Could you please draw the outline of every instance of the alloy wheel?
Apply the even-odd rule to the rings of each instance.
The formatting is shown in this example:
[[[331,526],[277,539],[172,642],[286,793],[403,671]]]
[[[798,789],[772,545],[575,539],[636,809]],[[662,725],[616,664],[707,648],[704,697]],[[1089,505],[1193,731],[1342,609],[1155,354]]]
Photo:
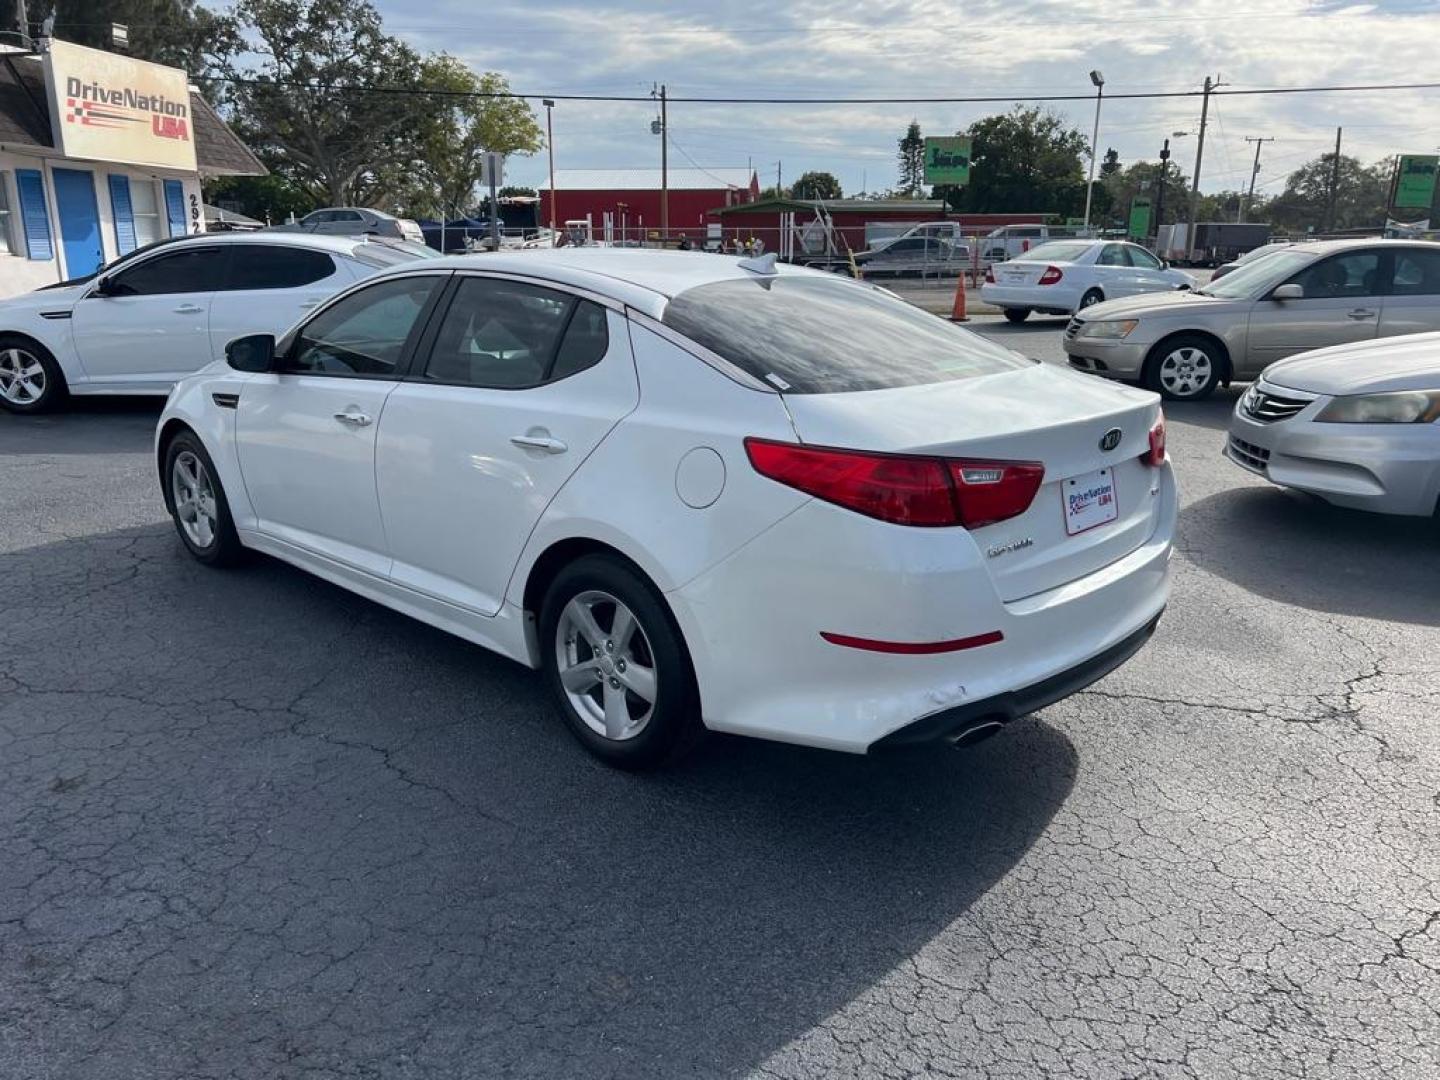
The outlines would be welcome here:
[[[199,549],[208,549],[213,543],[217,534],[218,510],[212,482],[204,464],[194,452],[185,449],[176,456],[172,469],[172,496],[176,515],[187,538]]]
[[[42,398],[46,389],[46,373],[39,359],[29,351],[18,348],[0,349],[0,396],[12,404],[21,406],[33,404]]]
[[[1175,398],[1195,397],[1206,389],[1214,373],[1210,357],[1203,350],[1193,346],[1186,345],[1175,349],[1163,358],[1159,367],[1159,380],[1164,389]]]
[[[653,715],[657,691],[657,675],[654,655],[647,635],[632,611],[615,596],[600,590],[587,590],[576,595],[566,604],[557,623],[555,644],[558,675],[569,703],[581,720],[596,734],[613,741],[630,740],[644,730]]]

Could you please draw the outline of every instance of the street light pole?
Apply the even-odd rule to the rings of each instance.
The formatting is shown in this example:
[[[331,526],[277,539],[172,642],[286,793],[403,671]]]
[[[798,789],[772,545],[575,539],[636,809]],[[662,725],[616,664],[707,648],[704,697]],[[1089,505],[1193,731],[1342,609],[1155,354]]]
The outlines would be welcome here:
[[[1091,159],[1084,214],[1084,231],[1088,236],[1098,153],[1098,134],[1103,96],[1104,76],[1099,70],[1092,70],[1089,74],[1090,80],[1097,90],[1095,118],[1091,146]]]
[[[549,164],[550,211],[549,218],[549,224],[551,232],[551,241],[553,245],[557,235],[557,212],[556,208],[557,196],[555,185],[552,112],[555,102],[551,99],[542,99],[542,103],[546,110],[547,120],[547,144]]]

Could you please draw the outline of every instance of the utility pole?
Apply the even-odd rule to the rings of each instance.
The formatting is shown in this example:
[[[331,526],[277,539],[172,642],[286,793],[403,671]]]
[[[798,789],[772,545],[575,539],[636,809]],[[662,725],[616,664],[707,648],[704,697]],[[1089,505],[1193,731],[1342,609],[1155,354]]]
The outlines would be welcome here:
[[[1159,245],[1160,231],[1163,225],[1164,201],[1168,167],[1168,160],[1171,155],[1170,148],[1170,139],[1166,137],[1159,155],[1160,161],[1160,169],[1159,184],[1155,204],[1156,245],[1158,250]]]
[[[1209,96],[1221,84],[1218,78],[1214,79],[1207,75],[1204,82],[1202,102],[1202,113],[1198,132],[1196,161],[1192,184],[1190,207],[1190,223],[1187,230],[1186,247],[1186,261],[1190,263],[1193,259],[1198,220],[1199,186],[1208,114]]]
[[[542,99],[542,104],[546,110],[547,124],[547,145],[549,165],[550,210],[549,219],[552,245],[557,237],[557,213],[556,209],[557,195],[555,188],[555,180],[552,113],[555,102],[551,99]]]
[[[1260,156],[1263,143],[1270,141],[1275,141],[1273,137],[1245,137],[1245,141],[1255,143],[1255,158],[1247,196],[1241,203],[1236,222],[1243,222],[1248,206],[1253,205],[1253,198],[1256,181],[1260,168]]]
[[[1327,222],[1327,232],[1335,232],[1336,219],[1341,150],[1342,128],[1337,126],[1336,140],[1329,187]]]
[[[669,235],[668,216],[668,123],[666,86],[661,84],[659,94],[661,116],[662,164],[662,183],[660,213],[661,237],[662,246],[668,242]]]
[[[29,31],[28,15],[25,0],[16,0],[16,15],[22,46],[26,48],[32,47]]]
[[[782,197],[782,162],[777,160],[777,173],[776,196],[778,198]]]

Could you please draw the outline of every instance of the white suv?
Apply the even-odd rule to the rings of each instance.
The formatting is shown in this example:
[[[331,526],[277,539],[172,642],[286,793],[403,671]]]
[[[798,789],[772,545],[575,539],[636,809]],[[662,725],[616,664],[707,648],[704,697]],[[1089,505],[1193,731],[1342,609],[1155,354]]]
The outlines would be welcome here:
[[[280,333],[332,294],[384,268],[423,257],[415,248],[350,238],[259,232],[206,234],[166,241],[123,257],[91,278],[26,294],[0,302],[0,408],[19,413],[41,412],[59,405],[70,394],[166,394],[177,379],[221,357],[229,340],[256,332]]]

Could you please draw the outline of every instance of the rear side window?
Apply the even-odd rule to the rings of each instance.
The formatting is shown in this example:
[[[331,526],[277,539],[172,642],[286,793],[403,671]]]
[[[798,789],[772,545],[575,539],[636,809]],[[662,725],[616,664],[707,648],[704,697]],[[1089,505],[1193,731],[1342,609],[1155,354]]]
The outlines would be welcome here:
[[[576,373],[600,361],[609,345],[603,308],[555,290],[502,279],[468,278],[461,282],[439,328],[424,374],[425,379],[448,384],[494,389],[525,389]]]
[[[666,307],[662,323],[780,391],[799,394],[855,391],[944,382],[1030,366],[1027,359],[882,292],[829,276],[798,274],[748,280],[729,280],[703,285],[678,294]]]
[[[228,276],[228,290],[253,290],[297,288],[326,278],[335,273],[335,265],[331,256],[321,251],[264,244],[233,244]]]
[[[1415,295],[1440,295],[1440,250],[1404,249],[1396,251],[1391,293],[1398,296]]]
[[[438,279],[432,276],[391,279],[352,293],[316,315],[300,332],[284,370],[298,373],[352,376],[393,377],[408,340]]]

